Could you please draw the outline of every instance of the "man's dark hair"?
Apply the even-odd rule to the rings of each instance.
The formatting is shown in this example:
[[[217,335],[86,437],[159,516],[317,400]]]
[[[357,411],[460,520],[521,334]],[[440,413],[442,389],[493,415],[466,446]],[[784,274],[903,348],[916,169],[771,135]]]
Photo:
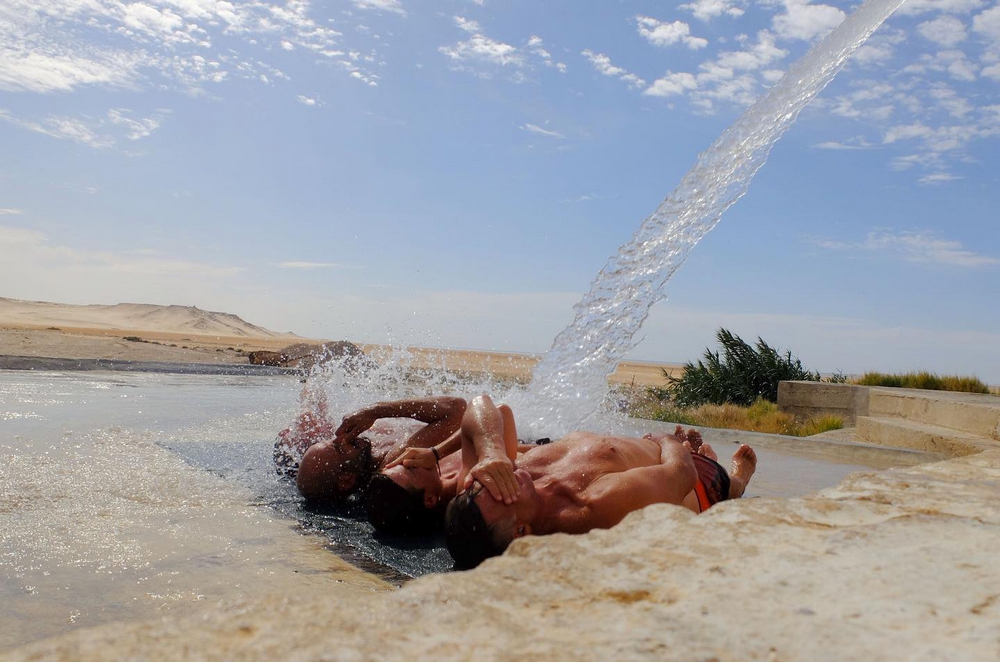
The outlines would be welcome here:
[[[472,569],[488,558],[502,554],[512,541],[507,537],[496,533],[486,522],[479,507],[475,502],[475,498],[483,488],[478,486],[455,497],[448,506],[445,518],[445,535],[447,547],[458,569]]]
[[[376,471],[376,464],[373,457],[371,441],[365,437],[358,437],[356,441],[361,442],[359,452],[355,458],[346,461],[341,464],[342,471],[353,473],[357,477],[354,486],[350,491],[351,493],[364,490],[370,482]]]
[[[443,522],[443,509],[439,507],[427,508],[424,503],[425,490],[408,489],[400,485],[384,474],[377,474],[372,477],[365,494],[366,507],[369,519],[376,530],[382,533],[399,536],[409,536],[424,535],[439,530]]]

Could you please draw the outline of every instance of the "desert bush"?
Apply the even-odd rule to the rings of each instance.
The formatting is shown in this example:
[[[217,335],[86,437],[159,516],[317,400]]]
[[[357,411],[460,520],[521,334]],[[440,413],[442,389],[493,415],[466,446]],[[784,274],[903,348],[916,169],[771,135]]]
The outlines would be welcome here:
[[[987,394],[991,392],[989,387],[976,377],[960,376],[941,376],[925,371],[912,373],[896,374],[873,372],[866,372],[856,383],[860,385],[908,388],[976,393]]]
[[[675,405],[682,407],[689,407],[705,404],[724,404],[729,403],[749,406],[761,398],[774,403],[777,399],[778,383],[783,380],[799,380],[820,381],[820,374],[804,369],[800,360],[792,356],[789,350],[782,354],[759,338],[755,348],[728,330],[720,328],[717,332],[717,338],[723,353],[706,349],[703,358],[696,363],[685,363],[682,377],[671,377],[664,373],[668,380],[667,388]]]

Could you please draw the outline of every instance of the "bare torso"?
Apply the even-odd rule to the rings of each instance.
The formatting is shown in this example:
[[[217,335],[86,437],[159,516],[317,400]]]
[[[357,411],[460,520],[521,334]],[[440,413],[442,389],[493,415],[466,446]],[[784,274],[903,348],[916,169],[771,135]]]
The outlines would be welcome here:
[[[426,426],[426,424],[408,419],[380,419],[362,435],[371,442],[372,450],[372,457],[377,470],[381,470],[387,464],[400,455],[408,446],[407,442],[415,433]]]
[[[521,456],[517,466],[530,474],[536,491],[545,498],[546,508],[537,522],[535,533],[549,533],[546,529],[571,533],[612,526],[626,513],[634,509],[633,504],[618,502],[612,512],[595,507],[594,495],[625,472],[637,468],[661,465],[661,445],[652,440],[618,437],[585,432],[573,432],[557,442],[543,446]]]

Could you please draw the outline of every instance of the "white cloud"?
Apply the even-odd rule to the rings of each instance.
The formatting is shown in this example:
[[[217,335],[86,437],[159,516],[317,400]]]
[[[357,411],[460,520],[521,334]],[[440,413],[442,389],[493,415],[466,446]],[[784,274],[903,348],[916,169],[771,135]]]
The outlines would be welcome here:
[[[984,4],[982,0],[908,0],[895,12],[900,15],[917,15],[934,11],[946,14],[968,14],[978,9]]]
[[[679,9],[690,10],[696,18],[703,21],[708,21],[723,14],[735,18],[742,16],[745,12],[742,8],[743,3],[739,0],[697,0],[692,3],[679,5]]]
[[[981,76],[989,78],[1000,81],[1000,63],[998,63],[984,68],[980,73]]]
[[[128,250],[120,252],[82,250],[63,245],[52,245],[44,233],[26,228],[7,226],[0,226],[0,277],[10,278],[19,271],[26,273],[29,266],[31,272],[46,271],[65,282],[73,282],[75,287],[81,284],[80,278],[91,279],[107,284],[122,280],[123,274],[146,279],[180,277],[193,282],[208,278],[229,278],[242,272],[243,268],[199,263],[184,260],[158,258],[141,251]]]
[[[266,63],[243,57],[232,39],[242,39],[247,44],[291,50],[301,49],[345,65],[344,51],[336,46],[342,35],[310,17],[311,3],[306,0],[287,0],[283,5],[260,2],[233,3],[226,0],[150,0],[135,2],[116,0],[8,0],[0,6],[0,90],[27,92],[71,91],[86,86],[139,88],[179,86],[183,91],[196,91],[206,84],[216,84],[234,77],[266,81],[288,77]],[[226,47],[215,48],[214,38],[226,38]],[[392,10],[393,1],[383,0],[384,8]],[[83,39],[95,34],[114,38]]]
[[[656,46],[663,47],[678,43],[682,43],[689,48],[693,50],[704,48],[709,42],[705,39],[691,36],[689,25],[681,21],[675,21],[671,23],[663,22],[651,17],[641,16],[635,16],[639,34],[650,43]]]
[[[364,10],[377,10],[390,12],[405,15],[405,11],[400,0],[353,0],[354,7]]]
[[[977,15],[973,20],[973,30],[978,33],[990,38],[995,42],[1000,43],[1000,5],[997,5]]]
[[[810,4],[805,0],[785,0],[784,4],[785,12],[775,17],[772,24],[776,35],[781,38],[810,41],[829,32],[842,22],[846,15],[842,10],[828,5],[816,4]]]
[[[18,118],[12,115],[7,110],[0,109],[0,119],[37,133],[60,139],[66,139],[100,149],[112,147],[116,143],[113,136],[98,133],[95,128],[81,120],[75,118],[51,116],[46,118],[40,122]]]
[[[133,111],[126,109],[113,109],[108,111],[108,119],[113,124],[122,125],[127,129],[126,137],[130,140],[138,140],[147,137],[160,127],[162,116],[150,117],[136,120],[126,116]]]
[[[530,49],[530,52],[540,58],[546,67],[554,68],[561,73],[566,73],[567,67],[563,62],[557,62],[553,60],[550,52],[543,47],[543,40],[536,35],[532,35],[527,42],[527,48]]]
[[[814,148],[832,150],[865,150],[874,148],[876,146],[869,142],[862,136],[856,136],[847,140],[839,142],[837,141],[829,141],[813,145]]]
[[[519,68],[526,64],[525,56],[517,47],[493,39],[482,33],[479,24],[455,15],[454,20],[459,28],[471,35],[469,39],[450,46],[442,46],[438,50],[456,63],[460,64],[467,63]]]
[[[293,269],[310,270],[317,269],[342,268],[345,266],[343,265],[335,263],[330,263],[303,261],[288,261],[275,264],[280,268],[287,269]]]
[[[23,212],[23,210],[14,208],[0,208],[0,215],[21,215]]]
[[[455,16],[454,20],[457,26],[462,30],[471,34],[475,34],[481,31],[481,27],[478,22],[459,16]]]
[[[757,41],[749,49],[721,53],[717,59],[715,64],[719,67],[726,69],[750,71],[755,71],[766,67],[774,62],[782,59],[788,55],[788,51],[776,46],[774,35],[764,29],[758,33]]]
[[[683,72],[677,73],[671,72],[667,72],[667,74],[653,82],[643,93],[644,95],[662,97],[678,95],[682,95],[689,91],[697,89],[698,85],[696,78],[692,74]]]
[[[949,173],[934,173],[920,178],[917,182],[923,185],[933,185],[942,184],[962,179],[963,178]]]
[[[930,231],[905,232],[871,231],[862,243],[846,243],[823,239],[813,240],[816,244],[828,249],[877,252],[894,255],[910,262],[927,263],[969,268],[984,267],[1000,264],[1000,259],[983,255],[967,250],[958,241],[939,239]],[[949,175],[939,175],[936,182],[951,181],[944,178]],[[936,183],[934,179],[927,183]]]
[[[645,86],[645,81],[637,75],[633,74],[622,68],[612,64],[610,58],[606,55],[602,53],[594,53],[588,49],[581,52],[582,55],[588,59],[597,71],[603,75],[611,77],[615,77],[622,81],[627,83],[631,88],[640,88]]]
[[[917,26],[918,32],[925,38],[943,47],[953,47],[964,41],[967,37],[965,25],[961,20],[952,16],[941,16],[930,21],[923,22]]]
[[[304,105],[311,106],[316,106],[318,103],[317,99],[308,97],[303,95],[297,95],[296,100],[300,103]]]
[[[555,131],[548,130],[534,124],[527,123],[521,127],[521,129],[537,135],[558,139],[564,139],[565,135]]]

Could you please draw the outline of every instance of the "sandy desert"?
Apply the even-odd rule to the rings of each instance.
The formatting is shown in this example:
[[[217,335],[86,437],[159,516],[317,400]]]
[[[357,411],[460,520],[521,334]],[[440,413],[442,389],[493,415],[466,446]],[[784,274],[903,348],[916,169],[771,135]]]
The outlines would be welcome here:
[[[248,362],[247,353],[259,350],[277,351],[297,342],[322,342],[333,339],[305,339],[293,333],[278,333],[247,322],[234,314],[205,311],[191,306],[164,306],[147,304],[79,305],[0,298],[0,356],[171,362],[176,363],[240,364]],[[539,356],[530,354],[469,349],[416,348],[409,348],[413,367],[442,367],[463,372],[488,372],[499,377],[527,380]],[[610,379],[612,383],[642,386],[661,386],[665,381],[663,370],[677,376],[682,368],[677,364],[631,361],[624,361]],[[356,343],[376,360],[388,350],[384,345]]]

